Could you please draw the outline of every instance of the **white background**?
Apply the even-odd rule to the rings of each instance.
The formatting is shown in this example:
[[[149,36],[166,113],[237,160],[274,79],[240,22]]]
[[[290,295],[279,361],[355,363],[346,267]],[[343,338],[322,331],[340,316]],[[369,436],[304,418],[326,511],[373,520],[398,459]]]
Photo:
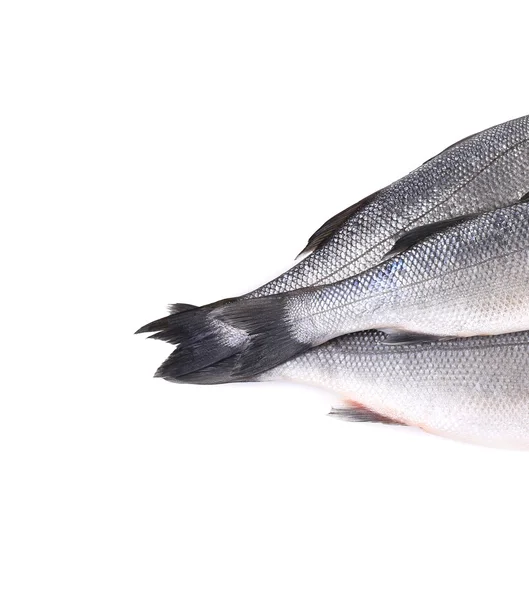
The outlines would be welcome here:
[[[0,597],[38,599],[457,598],[528,598],[526,542],[529,534],[529,455],[455,443],[408,429],[341,422],[325,417],[332,399],[320,391],[287,385],[253,384],[205,388],[175,385],[150,377],[171,347],[131,335],[143,323],[164,315],[167,302],[203,303],[246,292],[289,267],[311,233],[329,216],[403,175],[457,139],[528,112],[527,21],[520,2],[495,4],[382,2],[120,2],[4,2],[0,11],[2,262],[2,358],[0,436]]]

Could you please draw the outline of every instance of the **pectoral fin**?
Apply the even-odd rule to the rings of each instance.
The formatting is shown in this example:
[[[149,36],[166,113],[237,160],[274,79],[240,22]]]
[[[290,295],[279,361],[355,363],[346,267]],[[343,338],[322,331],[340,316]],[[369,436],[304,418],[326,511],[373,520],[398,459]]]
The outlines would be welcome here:
[[[469,214],[425,225],[412,229],[401,236],[395,243],[393,247],[381,260],[385,261],[409,249],[430,236],[443,231],[447,229],[476,217],[476,214]]]
[[[451,339],[451,337],[434,335],[415,332],[390,330],[385,330],[386,336],[382,343],[386,345],[404,345],[417,343],[434,342],[441,340]]]

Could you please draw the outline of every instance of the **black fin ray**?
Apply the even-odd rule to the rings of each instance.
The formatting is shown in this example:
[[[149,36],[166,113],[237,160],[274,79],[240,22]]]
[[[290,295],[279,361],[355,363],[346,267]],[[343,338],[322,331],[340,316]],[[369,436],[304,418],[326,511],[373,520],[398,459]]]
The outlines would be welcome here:
[[[247,342],[247,336],[242,332],[236,336],[237,332],[227,331],[227,326],[216,318],[216,312],[224,306],[229,306],[234,299],[229,299],[199,308],[187,308],[152,322],[139,329],[137,333],[154,332],[150,337],[170,343],[178,346],[158,370],[155,376],[174,380],[183,375],[222,361],[235,353],[243,351]]]
[[[213,382],[218,383],[247,380],[274,367],[309,348],[309,344],[299,342],[291,332],[286,307],[286,294],[250,299],[228,299],[196,309],[191,309],[169,315],[142,327],[139,332],[153,332],[150,337],[179,345],[156,372],[156,376],[174,381],[215,364],[214,369],[207,372],[205,377],[197,375],[198,379],[203,378],[203,383]]]
[[[241,359],[241,353],[236,353],[222,360],[195,371],[180,376],[174,380],[180,383],[185,383],[201,385],[213,385],[237,382],[250,380],[236,374],[236,368]]]
[[[154,376],[175,382],[185,382],[185,377],[197,371],[201,373],[211,365],[220,364],[224,363],[230,357],[232,350],[230,347],[223,344],[219,344],[217,338],[214,338],[214,342],[209,344],[205,340],[195,337],[191,337],[188,341],[183,344],[173,351],[157,370]]]
[[[168,308],[169,312],[172,314],[189,311],[189,310],[193,310],[199,308],[198,306],[190,304],[181,303],[178,303],[174,304],[170,304]]]
[[[170,321],[172,315],[168,315],[168,316],[158,319],[147,324],[138,329],[135,333],[136,334],[148,333],[160,331],[164,329],[165,327],[169,325]]]
[[[306,246],[299,254],[296,258],[299,258],[314,251],[322,246],[326,242],[342,227],[345,222],[369,203],[373,201],[383,190],[383,189],[370,195],[338,213],[329,219],[310,237]]]
[[[369,409],[363,406],[357,405],[359,406],[335,407],[327,414],[333,417],[348,421],[359,422],[366,422],[379,423],[391,425],[399,425],[403,426],[407,424],[392,419]]]
[[[173,313],[145,325],[136,331],[135,334],[146,333],[154,333],[149,338],[162,340],[173,344],[177,344],[181,342],[181,337],[187,335],[189,331],[193,326],[196,320],[196,313],[202,309],[198,308],[193,310],[185,310],[181,312]]]
[[[420,226],[405,233],[397,240],[392,248],[382,259],[382,261],[389,259],[403,252],[432,235],[443,231],[451,227],[475,218],[478,214],[469,214],[437,222]]]

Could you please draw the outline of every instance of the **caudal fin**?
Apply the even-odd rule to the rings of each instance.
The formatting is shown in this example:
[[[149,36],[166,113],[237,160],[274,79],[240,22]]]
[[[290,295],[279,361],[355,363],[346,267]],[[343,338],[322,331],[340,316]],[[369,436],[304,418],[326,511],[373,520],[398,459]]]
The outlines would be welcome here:
[[[244,348],[238,352],[235,364],[231,360],[224,363],[229,370],[229,378],[225,381],[246,381],[280,364],[311,347],[311,345],[301,341],[295,336],[291,316],[288,310],[288,303],[289,293],[239,301],[221,308],[218,313],[218,318],[229,325],[245,332],[247,338],[247,342]],[[225,366],[219,364],[210,370],[217,380],[221,377],[221,369]]]
[[[172,314],[147,324],[139,329],[136,333],[153,333],[149,337],[153,339],[158,339],[179,346],[156,372],[155,376],[173,380],[177,380],[181,376],[188,374],[230,357],[233,353],[244,348],[246,337],[244,333],[233,329],[213,317],[216,306],[221,303],[214,304],[199,308],[188,305],[172,305],[170,309]],[[225,300],[221,304],[228,304],[232,300]]]
[[[247,380],[285,361],[311,346],[297,340],[293,334],[286,308],[285,294],[246,300],[239,299],[223,301],[196,309],[188,308],[148,324],[139,329],[137,333],[154,332],[150,337],[179,345],[156,372],[156,376],[173,381],[200,383],[222,383]]]
[[[241,353],[236,353],[227,358],[192,372],[186,374],[179,377],[177,381],[180,383],[185,383],[201,385],[213,385],[233,382],[248,381],[252,378],[245,378],[237,373],[237,367],[241,358]]]

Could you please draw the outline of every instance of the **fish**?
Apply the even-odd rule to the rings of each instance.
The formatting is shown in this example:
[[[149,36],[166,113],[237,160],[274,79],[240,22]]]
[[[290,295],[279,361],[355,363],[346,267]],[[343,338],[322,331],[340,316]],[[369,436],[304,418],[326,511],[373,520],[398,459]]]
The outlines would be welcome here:
[[[186,348],[185,336],[200,331],[205,318],[222,321],[240,330],[246,337],[230,351],[236,358],[229,368],[225,381],[266,371],[294,356],[339,336],[363,330],[378,329],[390,333],[386,342],[396,344],[419,340],[499,334],[529,330],[529,195],[518,204],[477,215],[470,215],[421,227],[406,234],[394,245],[390,258],[358,275],[339,282],[258,298],[219,302],[212,306],[172,315],[172,335],[180,335]],[[181,351],[178,347],[159,369],[157,376],[174,380],[181,376],[180,367]],[[206,354],[218,344],[214,331],[198,338],[194,351]],[[210,363],[209,372],[218,373],[220,366]]]
[[[306,257],[280,276],[232,302],[282,293],[301,288],[332,283],[352,276],[379,263],[398,238],[411,229],[430,223],[510,205],[520,199],[529,189],[529,116],[524,116],[465,138],[429,160],[406,176],[367,197],[329,219],[311,237],[303,252]],[[245,342],[246,337],[243,331],[227,323],[209,317],[200,323],[195,318],[193,331],[187,329],[183,319],[176,319],[177,327],[173,327],[174,315],[199,309],[190,304],[172,304],[169,316],[143,326],[136,333],[155,333],[151,337],[179,345],[179,374],[204,373],[204,383],[214,383],[212,370],[202,371],[209,365],[226,360],[225,371],[229,375],[234,360],[232,351]],[[207,337],[209,341],[206,353],[200,341]],[[224,377],[221,365],[216,371],[221,383]]]
[[[473,213],[483,212],[510,205],[518,200],[529,191],[529,116],[524,116],[467,137],[451,146],[399,180],[367,197],[329,219],[312,235],[299,256],[308,255],[285,273],[244,296],[244,298],[259,297],[311,286],[335,282],[352,276],[378,263],[405,232],[423,225]]]
[[[254,381],[289,381],[317,386],[335,392],[340,400],[329,414],[350,421],[416,426],[430,433],[462,441],[489,446],[516,449],[529,449],[529,390],[526,379],[529,368],[529,331],[494,336],[476,337],[394,346],[386,344],[387,334],[379,331],[367,331],[343,336],[311,350],[249,380]]]

